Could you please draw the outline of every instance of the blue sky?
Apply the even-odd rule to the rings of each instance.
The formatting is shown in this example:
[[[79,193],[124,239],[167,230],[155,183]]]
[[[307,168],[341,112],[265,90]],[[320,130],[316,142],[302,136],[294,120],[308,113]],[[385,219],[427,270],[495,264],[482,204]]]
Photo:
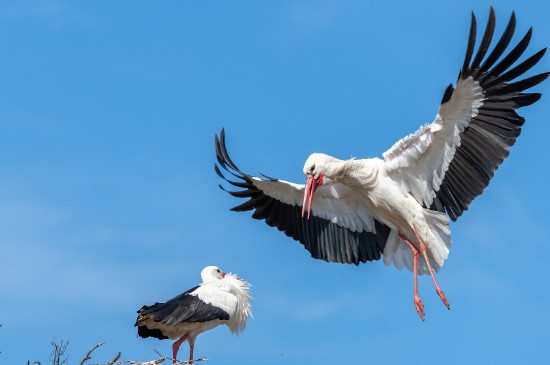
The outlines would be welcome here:
[[[313,152],[324,152],[340,158],[378,156],[403,136],[432,121],[446,86],[455,81],[465,53],[471,10],[476,12],[480,29],[485,27],[490,3],[477,1],[421,2],[417,1],[228,1],[132,2],[6,1],[0,3],[0,324],[0,363],[19,364],[37,360],[46,364],[53,340],[69,340],[69,361],[78,364],[91,346],[107,340],[93,361],[106,362],[121,350],[122,358],[143,361],[155,359],[154,349],[169,355],[172,342],[136,338],[135,311],[143,305],[166,300],[197,284],[202,267],[214,264],[229,272],[236,272],[254,285],[254,317],[241,337],[233,337],[225,327],[200,335],[194,353],[211,359],[209,364],[435,363],[540,363],[547,360],[547,342],[550,337],[548,214],[548,156],[550,81],[532,89],[544,94],[540,102],[519,112],[528,119],[519,139],[487,190],[451,228],[454,245],[449,259],[437,278],[451,304],[451,312],[444,309],[429,277],[420,278],[420,294],[426,308],[426,322],[419,320],[412,301],[412,274],[375,262],[356,267],[313,260],[302,246],[247,214],[228,212],[238,201],[216,187],[222,181],[214,174],[214,135],[225,126],[230,155],[241,169],[303,183],[302,163]],[[513,9],[518,19],[514,43],[533,25],[534,31],[528,55],[550,45],[549,5],[542,1],[493,1],[497,19],[496,34],[501,34]],[[548,55],[529,75],[550,70]]]

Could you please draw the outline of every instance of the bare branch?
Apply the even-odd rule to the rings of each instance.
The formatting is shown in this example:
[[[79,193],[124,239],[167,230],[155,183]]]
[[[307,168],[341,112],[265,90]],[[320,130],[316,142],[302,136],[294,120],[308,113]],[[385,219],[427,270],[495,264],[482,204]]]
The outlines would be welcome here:
[[[105,341],[98,344],[92,348],[90,350],[85,357],[80,363],[79,365],[83,365],[85,361],[89,360],[93,358],[94,357],[90,356],[93,351],[104,344],[105,344]]]
[[[170,362],[174,359],[161,355],[157,350],[153,350],[161,357],[158,359],[146,362],[141,362],[129,360],[123,361],[119,361],[121,355],[120,351],[110,362],[99,364],[86,364],[89,365],[156,365],[164,363],[166,361]],[[51,362],[52,360],[52,365],[67,365],[67,359],[61,360],[61,358],[64,354],[67,348],[69,340],[65,344],[63,340],[59,345],[52,341],[54,348],[50,357]],[[107,342],[104,341],[91,348],[79,365],[83,365],[87,361],[93,359],[92,353],[98,348]],[[187,365],[192,362],[207,361],[209,359],[199,358],[198,359],[185,361],[175,360],[174,365]],[[41,365],[40,361],[36,361],[31,364],[34,365]],[[31,365],[29,360],[26,365]]]
[[[155,365],[160,364],[167,360],[172,361],[173,359],[165,357],[161,357],[161,358],[147,362],[140,362],[128,360],[124,361],[116,362],[112,362],[101,364],[89,364],[92,365]],[[190,364],[191,361],[195,362],[204,361],[208,361],[208,359],[203,358],[199,358],[199,359],[183,361],[176,360],[175,364],[178,365],[186,365]]]
[[[120,358],[121,354],[121,352],[119,352],[112,361],[106,364],[107,365],[112,365]]]
[[[156,365],[161,363],[165,361],[166,359],[167,358],[162,358],[160,359],[148,362],[137,362],[128,360],[126,361],[118,362],[115,364],[113,365],[127,365],[125,364],[134,365]],[[108,365],[106,364],[96,364],[99,365]]]
[[[52,364],[53,365],[67,365],[68,361],[67,356],[66,358],[62,360],[62,356],[65,354],[69,341],[65,342],[62,339],[59,345],[53,340],[51,343],[54,348],[51,353],[50,356],[50,360]]]
[[[208,361],[208,359],[203,358],[199,358],[195,360],[190,360],[185,361],[175,360],[175,364],[178,365],[184,365],[188,364],[192,361],[194,362],[203,361]],[[163,359],[173,360],[173,359],[168,357],[164,357],[160,352],[155,349],[153,350]]]

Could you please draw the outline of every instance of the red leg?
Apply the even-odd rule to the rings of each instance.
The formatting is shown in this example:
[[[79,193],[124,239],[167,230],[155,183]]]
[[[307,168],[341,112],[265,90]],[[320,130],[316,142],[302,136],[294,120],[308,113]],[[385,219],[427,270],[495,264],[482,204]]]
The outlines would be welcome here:
[[[426,248],[424,244],[415,230],[413,228],[413,231],[417,239],[420,243],[420,251],[422,252],[428,267],[430,273],[436,288],[436,291],[447,308],[450,310],[450,306],[443,292],[439,286],[433,273],[433,271],[427,255]]]
[[[189,364],[193,364],[193,354],[194,344],[191,344],[190,342],[190,353]]]
[[[418,287],[417,270],[418,266],[419,250],[399,231],[399,235],[404,241],[411,249],[413,253],[413,257],[414,259],[413,263],[414,267],[414,303],[417,311],[422,320],[424,320],[424,316],[425,314],[424,310],[424,306],[418,294]]]
[[[187,334],[183,336],[173,344],[172,349],[173,347],[173,364],[177,363],[176,362],[177,355],[180,345],[187,339],[188,335],[189,334]]]

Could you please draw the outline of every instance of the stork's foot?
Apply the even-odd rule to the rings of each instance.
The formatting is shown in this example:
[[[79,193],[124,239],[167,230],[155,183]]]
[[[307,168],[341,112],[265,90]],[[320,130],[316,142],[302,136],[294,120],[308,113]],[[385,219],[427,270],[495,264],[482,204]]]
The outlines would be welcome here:
[[[424,311],[424,305],[420,297],[416,296],[414,298],[414,303],[417,311],[422,320],[424,321],[425,312]]]
[[[448,309],[450,310],[450,306],[448,301],[443,292],[438,286],[436,289],[437,293],[440,297],[443,302],[447,308]]]

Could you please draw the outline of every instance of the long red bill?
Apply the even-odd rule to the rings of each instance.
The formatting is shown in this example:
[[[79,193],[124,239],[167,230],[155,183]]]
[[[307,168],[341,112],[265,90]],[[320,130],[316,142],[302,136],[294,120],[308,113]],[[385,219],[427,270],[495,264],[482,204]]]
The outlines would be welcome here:
[[[306,181],[304,196],[303,206],[302,213],[302,217],[304,216],[306,205],[308,202],[308,198],[309,198],[308,219],[309,219],[311,211],[312,200],[315,189],[316,182],[314,178],[312,177],[308,177]]]

